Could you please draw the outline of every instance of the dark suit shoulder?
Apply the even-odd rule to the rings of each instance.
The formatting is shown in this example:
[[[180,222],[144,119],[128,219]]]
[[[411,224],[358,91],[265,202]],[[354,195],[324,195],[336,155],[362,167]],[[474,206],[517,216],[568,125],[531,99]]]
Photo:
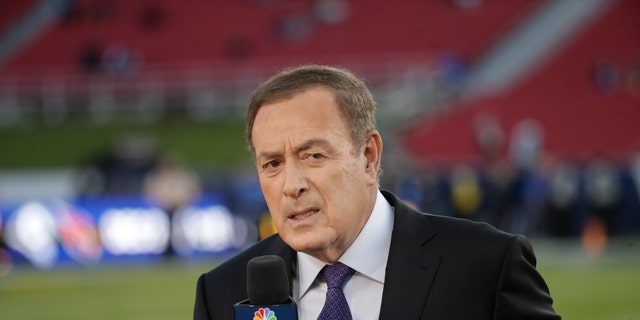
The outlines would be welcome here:
[[[419,212],[409,207],[403,202],[390,192],[383,191],[383,195],[395,209],[396,228],[398,232],[413,239],[415,241],[421,243],[435,237],[448,241],[465,242],[482,240],[481,243],[494,242],[505,242],[514,236],[498,229],[486,223],[473,221],[465,219]]]
[[[472,240],[480,238],[486,240],[504,241],[513,237],[514,235],[501,230],[487,223],[469,220],[467,219],[429,214],[422,214],[434,227],[439,233],[446,232],[451,234],[463,241]]]
[[[506,252],[516,236],[498,229],[486,223],[473,221],[465,219],[423,213],[416,211],[409,207],[391,193],[384,192],[386,198],[395,209],[395,221],[394,226],[396,243],[401,244],[404,250],[414,245],[421,247],[420,251],[425,253],[438,255],[444,258],[443,263],[453,263],[462,267],[469,267],[480,262],[489,268],[494,267],[501,262],[503,256]],[[404,238],[410,241],[400,241]]]
[[[479,268],[480,264],[484,268],[493,269],[492,272],[496,272],[502,262],[504,257],[511,248],[514,243],[521,243],[528,247],[528,241],[524,237],[508,233],[498,229],[486,223],[467,220],[465,219],[424,214],[424,218],[428,220],[436,230],[436,234],[428,245],[433,250],[439,251],[445,259],[443,262],[447,261],[455,263],[459,267],[465,266]]]
[[[253,245],[227,260],[211,270],[201,275],[198,281],[194,319],[233,319],[233,304],[247,299],[247,263],[254,257],[265,255],[279,255],[290,265],[294,255],[292,250],[285,244],[280,237],[276,234]]]
[[[253,258],[259,256],[264,255],[266,250],[273,245],[273,243],[278,241],[279,236],[275,235],[268,238],[258,242],[254,244],[246,249],[241,251],[216,267],[207,273],[213,276],[219,275],[223,276],[228,273],[236,273],[239,266],[244,266],[246,269],[247,262]]]

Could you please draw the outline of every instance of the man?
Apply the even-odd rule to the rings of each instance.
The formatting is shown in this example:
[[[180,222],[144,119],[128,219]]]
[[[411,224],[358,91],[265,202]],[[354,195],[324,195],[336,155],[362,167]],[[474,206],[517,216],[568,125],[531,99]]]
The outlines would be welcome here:
[[[535,257],[526,239],[499,231],[489,225],[416,212],[392,194],[378,189],[378,180],[381,168],[382,139],[375,126],[375,103],[365,84],[346,70],[323,66],[310,65],[284,71],[261,84],[252,95],[247,117],[247,132],[249,145],[254,156],[261,187],[271,215],[279,233],[260,242],[200,277],[197,286],[194,319],[233,319],[233,304],[246,299],[246,265],[251,258],[263,255],[280,255],[289,268],[292,295],[297,302],[299,319],[330,319],[324,313],[325,295],[329,295],[324,275],[325,265],[347,265],[353,274],[340,289],[353,319],[557,319],[546,284],[535,268]]]

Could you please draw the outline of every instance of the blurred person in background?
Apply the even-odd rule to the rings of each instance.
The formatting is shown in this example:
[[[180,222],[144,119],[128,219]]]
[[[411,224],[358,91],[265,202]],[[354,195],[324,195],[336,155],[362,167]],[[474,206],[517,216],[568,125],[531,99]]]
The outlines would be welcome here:
[[[288,267],[291,295],[298,304],[298,319],[557,319],[547,285],[536,269],[536,258],[526,237],[501,232],[487,224],[418,212],[390,192],[379,189],[383,143],[375,123],[375,103],[369,90],[362,81],[347,70],[324,66],[309,65],[283,71],[260,85],[253,93],[247,115],[248,142],[254,158],[262,190],[278,233],[258,243],[198,278],[193,319],[233,319],[235,303],[247,299],[247,264],[250,259],[263,255],[280,255]],[[343,303],[348,304],[348,316],[340,317],[327,314],[325,300],[336,291],[327,289],[326,278],[335,267],[345,271],[351,278],[338,287]]]
[[[112,147],[99,154],[84,167],[80,169],[76,178],[76,187],[81,197],[92,197],[104,195],[134,195],[141,194],[144,190],[144,184],[147,176],[158,164],[161,152],[156,140],[152,137],[144,134],[130,133],[117,139]]]
[[[173,212],[183,206],[193,202],[199,198],[201,192],[200,187],[200,183],[196,172],[189,168],[178,154],[168,153],[162,157],[158,163],[144,178],[143,187],[145,196],[152,202],[158,205],[168,212]]]
[[[179,210],[197,200],[201,194],[200,182],[195,171],[191,170],[178,154],[172,153],[168,153],[163,156],[155,167],[145,176],[143,184],[143,191],[145,196],[152,204],[157,205],[166,213],[172,226],[174,221],[174,217]],[[165,250],[164,255],[169,257],[174,255],[173,247],[170,243]]]

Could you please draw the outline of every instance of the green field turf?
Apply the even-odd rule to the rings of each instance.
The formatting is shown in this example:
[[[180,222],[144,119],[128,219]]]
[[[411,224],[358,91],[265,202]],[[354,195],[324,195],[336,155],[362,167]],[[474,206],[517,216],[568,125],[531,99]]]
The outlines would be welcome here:
[[[0,320],[45,319],[49,320],[100,319],[136,320],[149,319],[190,319],[194,300],[195,283],[198,275],[217,263],[213,260],[194,264],[174,262],[148,266],[119,266],[92,268],[61,268],[46,272],[25,268],[16,270],[8,276],[0,279]],[[564,246],[546,243],[535,244],[539,260],[539,269],[547,281],[555,301],[555,309],[566,319],[631,320],[640,318],[640,241],[628,241],[625,250],[613,250],[598,261],[587,259],[576,245]]]
[[[566,319],[593,320],[640,320],[640,239],[623,239],[611,244],[605,254],[598,259],[588,258],[579,248],[577,244],[567,244],[550,243],[538,244],[536,251],[538,255],[538,268],[545,278],[552,294],[556,311]]]
[[[120,138],[130,135],[142,135],[152,138],[158,145],[161,152],[170,152],[180,154],[188,164],[197,167],[204,166],[211,167],[247,165],[251,164],[245,141],[244,128],[244,119],[236,117],[209,122],[195,123],[182,119],[168,120],[152,125],[136,123],[119,123],[102,126],[91,125],[78,121],[68,123],[63,126],[35,125],[9,129],[0,128],[0,150],[5,151],[0,158],[0,170],[39,168],[74,167],[85,165],[87,161],[107,151]]]
[[[179,263],[164,263],[159,265],[126,267],[122,266],[91,268],[76,268],[56,269],[52,271],[17,270],[5,278],[0,278],[0,319],[7,320],[45,319],[50,320],[95,319],[117,319],[121,320],[132,319],[190,319],[194,300],[195,284],[198,276],[209,267],[204,264],[190,265]]]

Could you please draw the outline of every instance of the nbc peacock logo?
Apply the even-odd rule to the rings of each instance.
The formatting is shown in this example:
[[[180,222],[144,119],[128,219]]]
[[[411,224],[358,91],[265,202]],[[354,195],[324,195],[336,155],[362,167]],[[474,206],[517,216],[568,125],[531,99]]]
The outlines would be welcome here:
[[[254,317],[253,320],[277,320],[277,317],[275,316],[275,312],[271,310],[268,308],[260,308],[259,310],[254,313]]]

